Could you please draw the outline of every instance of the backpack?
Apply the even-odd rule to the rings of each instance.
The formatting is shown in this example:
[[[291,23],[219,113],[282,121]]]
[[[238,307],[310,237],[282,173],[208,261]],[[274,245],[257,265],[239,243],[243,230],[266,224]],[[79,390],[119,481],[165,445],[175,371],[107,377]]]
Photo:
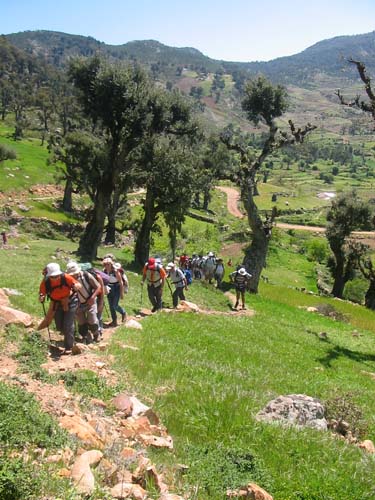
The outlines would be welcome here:
[[[190,270],[189,269],[185,269],[184,272],[185,277],[187,282],[187,285],[190,285],[191,284],[193,280],[192,278],[192,274]]]
[[[109,283],[109,275],[104,272],[95,268],[92,268],[87,271],[90,273],[96,278],[97,278],[97,276],[101,277],[105,286],[107,286]]]
[[[58,285],[54,286],[52,286],[50,278],[46,278],[45,281],[45,283],[46,293],[49,298],[51,293],[54,289],[65,287],[67,287],[68,286],[66,280],[65,273],[62,273],[61,276],[60,282]]]
[[[123,285],[124,290],[125,291],[123,292],[127,294],[129,290],[129,284],[128,279],[123,268],[121,267],[119,267],[118,270],[120,273]]]

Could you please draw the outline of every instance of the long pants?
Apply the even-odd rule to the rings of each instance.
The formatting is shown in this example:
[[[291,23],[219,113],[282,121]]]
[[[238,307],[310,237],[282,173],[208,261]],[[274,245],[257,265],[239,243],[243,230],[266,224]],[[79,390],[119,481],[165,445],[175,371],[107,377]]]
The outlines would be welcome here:
[[[157,310],[162,309],[162,291],[163,291],[161,286],[156,287],[153,285],[148,285],[147,287],[149,299],[152,305],[154,310]]]
[[[62,305],[58,303],[55,314],[55,319],[56,329],[61,332],[64,336],[64,345],[65,349],[72,349],[74,342],[74,321],[78,305],[78,298],[74,295],[69,301],[69,309],[66,311],[63,310]]]
[[[183,300],[185,300],[184,289],[184,287],[176,287],[176,288],[172,295],[173,303],[173,307],[177,307],[178,303],[178,299]]]
[[[108,295],[107,295],[110,311],[112,322],[117,323],[117,316],[116,311],[120,313],[122,315],[126,314],[126,311],[119,305],[120,295],[120,285],[119,283],[115,283],[111,284],[111,282],[109,285],[110,291]]]
[[[95,339],[98,335],[99,323],[97,312],[97,306],[96,302],[90,306],[86,304],[79,304],[76,312],[76,316],[80,335],[88,341],[92,341],[91,334],[88,333],[90,332],[94,335]]]

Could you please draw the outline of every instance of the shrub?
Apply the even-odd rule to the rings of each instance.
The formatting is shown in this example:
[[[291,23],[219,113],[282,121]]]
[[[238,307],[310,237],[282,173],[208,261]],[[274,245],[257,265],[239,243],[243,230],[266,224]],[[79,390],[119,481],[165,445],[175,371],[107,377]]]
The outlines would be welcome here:
[[[27,444],[42,447],[61,447],[66,441],[66,434],[60,429],[55,421],[47,414],[42,413],[38,405],[33,396],[15,387],[10,387],[0,381],[0,442],[7,447],[18,447],[22,448]]]
[[[12,149],[8,147],[3,144],[0,144],[0,162],[10,159],[11,160],[13,160],[17,158],[16,152]]]
[[[266,475],[263,466],[259,460],[251,451],[243,449],[237,446],[228,446],[215,444],[209,445],[192,445],[188,446],[187,453],[190,457],[190,466],[187,475],[187,479],[189,483],[199,486],[199,498],[206,498],[219,499],[224,498],[227,489],[236,489],[252,481],[260,484],[267,489],[271,488],[269,480],[266,479]]]
[[[362,411],[354,402],[354,394],[350,392],[337,395],[329,399],[324,402],[325,416],[328,421],[334,420],[339,423],[344,421],[349,424],[349,429],[353,436],[360,439],[365,437],[368,432],[368,425],[364,418]],[[336,427],[340,430],[340,424]]]
[[[20,458],[14,458],[5,454],[0,456],[0,498],[3,500],[14,500],[30,498],[37,498],[36,494],[40,491],[40,486],[41,480],[31,465],[26,463]]]
[[[327,246],[327,241],[319,238],[314,238],[307,242],[306,247],[308,260],[321,263],[326,260],[329,253],[328,244]]]
[[[366,292],[368,288],[368,282],[361,278],[356,278],[351,280],[346,283],[343,295],[343,298],[359,304],[363,304]]]

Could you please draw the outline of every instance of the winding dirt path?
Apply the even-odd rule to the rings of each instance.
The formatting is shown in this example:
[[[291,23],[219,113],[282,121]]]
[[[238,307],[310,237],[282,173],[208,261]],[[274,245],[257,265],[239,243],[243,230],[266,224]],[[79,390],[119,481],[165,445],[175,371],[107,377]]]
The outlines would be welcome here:
[[[240,200],[239,192],[235,188],[223,186],[217,186],[216,188],[227,195],[227,207],[229,212],[234,216],[239,218],[243,218],[246,216],[238,209],[239,198]],[[277,222],[276,227],[284,229],[289,229],[302,230],[317,233],[324,233],[326,229],[323,227],[302,225]],[[362,240],[362,242],[368,245],[372,248],[375,248],[375,231],[355,231],[351,233],[355,237]]]

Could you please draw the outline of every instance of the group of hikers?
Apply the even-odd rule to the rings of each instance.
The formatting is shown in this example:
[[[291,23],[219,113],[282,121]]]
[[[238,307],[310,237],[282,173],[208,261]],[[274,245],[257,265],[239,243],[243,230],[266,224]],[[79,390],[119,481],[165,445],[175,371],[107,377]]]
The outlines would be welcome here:
[[[103,258],[103,270],[97,269],[89,263],[79,263],[72,261],[68,262],[65,273],[62,271],[59,264],[54,262],[48,264],[42,271],[43,277],[39,289],[39,300],[43,305],[45,317],[38,327],[38,330],[48,327],[55,318],[56,329],[64,335],[64,354],[71,354],[74,343],[75,321],[78,325],[78,331],[84,342],[88,344],[94,341],[99,341],[104,327],[114,327],[118,325],[117,312],[121,315],[121,322],[126,321],[126,311],[119,303],[123,298],[128,289],[128,280],[121,266],[112,255],[108,255]],[[107,296],[111,320],[110,324],[104,325],[102,317],[105,304],[104,297]],[[50,304],[47,312],[45,308],[45,302],[48,297]]]
[[[129,288],[128,279],[123,269],[112,254],[107,254],[102,261],[102,269],[95,268],[89,263],[68,262],[64,273],[57,262],[50,263],[42,270],[43,278],[39,287],[39,299],[43,306],[45,316],[38,329],[48,328],[54,318],[56,327],[64,336],[64,354],[71,354],[74,344],[75,322],[77,322],[79,335],[86,344],[100,341],[103,328],[118,326],[118,313],[123,324],[126,320],[126,311],[120,304]],[[215,257],[212,251],[205,257],[194,255],[190,258],[185,254],[181,255],[178,266],[175,262],[169,262],[165,268],[160,257],[150,257],[142,269],[142,287],[141,302],[143,294],[143,286],[146,282],[148,296],[153,312],[163,309],[163,286],[167,283],[171,293],[173,307],[177,308],[179,299],[185,301],[185,293],[194,278],[199,279],[203,277],[210,282],[212,278],[216,279],[218,288],[220,288],[224,272],[223,259]],[[236,290],[236,302],[234,308],[238,308],[241,299],[242,309],[245,309],[245,292],[251,276],[244,267],[238,265],[236,270],[228,275]],[[107,297],[111,319],[110,323],[104,324],[102,316],[105,305],[105,297]],[[45,306],[46,299],[50,300],[48,311]],[[170,283],[175,287],[173,293]],[[233,264],[228,260],[228,267]]]

